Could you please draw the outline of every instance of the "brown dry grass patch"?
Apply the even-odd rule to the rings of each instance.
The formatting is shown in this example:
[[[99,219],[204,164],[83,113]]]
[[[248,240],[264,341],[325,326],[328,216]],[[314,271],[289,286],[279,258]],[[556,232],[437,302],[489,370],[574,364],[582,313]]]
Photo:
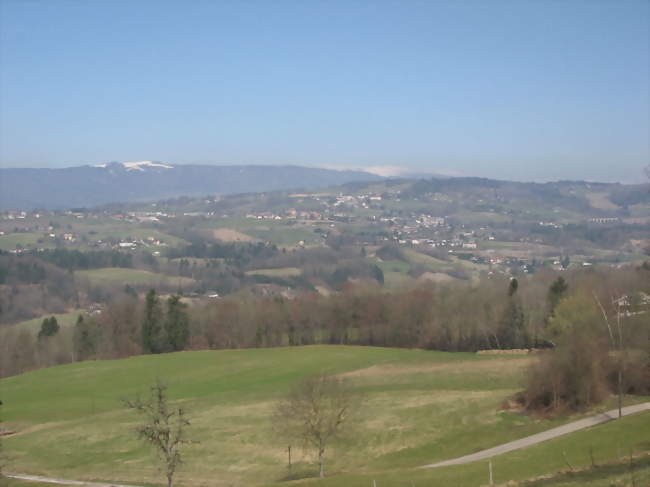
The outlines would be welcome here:
[[[339,377],[379,377],[417,373],[440,372],[448,371],[449,372],[497,372],[504,371],[515,368],[522,368],[531,364],[534,359],[533,357],[523,357],[518,359],[488,360],[479,361],[472,360],[450,363],[433,364],[409,366],[400,366],[391,364],[377,365],[349,372],[339,375]]]
[[[607,193],[586,193],[586,197],[593,208],[608,210],[615,210],[621,208],[609,200]]]
[[[251,242],[255,240],[254,238],[241,232],[228,228],[221,228],[213,230],[213,237],[216,239],[227,242]]]

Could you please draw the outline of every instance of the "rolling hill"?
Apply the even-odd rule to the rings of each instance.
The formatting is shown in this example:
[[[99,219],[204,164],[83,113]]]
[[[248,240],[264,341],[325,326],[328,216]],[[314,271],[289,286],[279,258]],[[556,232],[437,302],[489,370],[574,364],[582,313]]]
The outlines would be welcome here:
[[[200,442],[187,447],[186,462],[178,472],[178,485],[290,485],[287,480],[303,478],[308,484],[317,473],[313,452],[295,444],[293,477],[287,478],[285,441],[274,433],[272,415],[275,403],[304,375],[321,372],[346,376],[364,398],[359,416],[342,440],[327,452],[327,479],[317,485],[368,486],[376,478],[378,486],[416,485],[473,487],[486,483],[486,462],[421,471],[414,467],[433,461],[452,458],[542,431],[573,418],[541,419],[502,409],[503,400],[517,390],[530,356],[499,356],[351,346],[312,346],[284,348],[187,352],[133,357],[120,360],[82,362],[44,369],[1,380],[4,427],[17,432],[3,439],[7,471],[72,479],[120,481],[131,484],[159,484],[162,478],[150,449],[134,438],[133,430],[139,418],[122,406],[120,399],[142,392],[158,377],[168,383],[171,399],[185,408],[192,421],[191,438]],[[525,478],[564,469],[563,450],[576,467],[589,465],[589,444],[600,463],[615,458],[617,446],[626,453],[647,450],[648,414],[643,413],[493,459],[498,482]]]

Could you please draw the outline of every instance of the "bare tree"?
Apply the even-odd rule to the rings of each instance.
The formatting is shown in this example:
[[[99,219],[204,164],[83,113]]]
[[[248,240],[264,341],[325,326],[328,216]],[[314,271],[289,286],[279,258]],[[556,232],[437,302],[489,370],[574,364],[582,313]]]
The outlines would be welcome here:
[[[326,448],[342,433],[343,428],[358,403],[348,383],[339,378],[320,374],[305,378],[293,387],[286,398],[278,406],[276,412],[276,428],[290,438],[296,439],[315,448],[318,452],[320,478],[324,477],[324,465]]]
[[[190,423],[184,410],[180,407],[176,408],[170,405],[167,393],[167,386],[158,380],[150,389],[150,397],[144,401],[139,396],[134,399],[123,399],[125,406],[136,411],[144,416],[144,423],[138,426],[136,430],[138,437],[144,440],[155,448],[164,465],[168,487],[173,487],[173,478],[177,468],[182,463],[181,450],[182,445],[193,442],[186,438],[186,430]]]
[[[627,303],[628,298],[626,295],[622,295],[617,298],[612,298],[612,302],[616,307],[616,338],[613,331],[607,311],[594,292],[594,298],[602,314],[605,323],[607,327],[612,350],[617,351],[617,385],[618,407],[618,417],[622,418],[623,388],[623,379],[625,363],[625,352],[621,322],[622,315],[621,308],[622,303]]]

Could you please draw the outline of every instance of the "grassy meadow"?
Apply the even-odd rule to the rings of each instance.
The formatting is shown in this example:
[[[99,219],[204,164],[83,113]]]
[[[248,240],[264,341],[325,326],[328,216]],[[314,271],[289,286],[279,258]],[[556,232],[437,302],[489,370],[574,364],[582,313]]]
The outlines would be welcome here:
[[[266,241],[281,247],[288,247],[295,246],[301,241],[309,245],[320,244],[321,240],[320,235],[314,232],[314,227],[284,220],[259,220],[251,218],[233,218],[223,218],[206,223],[203,228],[208,229],[228,229],[236,232],[240,232],[249,237],[262,241]]]
[[[532,358],[525,356],[498,356],[350,346],[313,346],[285,348],[188,352],[134,357],[120,360],[75,363],[28,373],[0,380],[5,427],[18,433],[4,438],[7,471],[68,478],[142,484],[163,483],[152,452],[132,435],[139,417],[122,407],[120,398],[143,392],[159,377],[168,383],[171,398],[184,406],[192,420],[191,437],[200,442],[187,447],[185,464],[178,470],[178,485],[197,486],[290,485],[366,486],[376,479],[378,486],[477,486],[486,483],[487,462],[429,470],[414,469],[419,465],[463,455],[553,427],[571,418],[546,420],[501,410],[502,401],[519,389],[525,368]],[[310,479],[318,472],[312,452],[294,444],[293,453],[295,482],[289,482],[286,464],[286,441],[274,434],[272,414],[275,403],[303,376],[319,372],[344,375],[364,397],[360,411],[340,442],[326,452],[326,480]],[[498,483],[513,479],[524,479],[566,468],[561,454],[563,450],[575,466],[589,465],[588,445],[601,463],[618,455],[650,448],[650,414],[644,413],[493,459]]]
[[[14,329],[26,329],[35,334],[36,334],[40,331],[43,320],[52,316],[55,317],[60,328],[68,328],[75,324],[80,314],[85,314],[85,310],[79,309],[67,313],[53,314],[49,314],[32,319],[19,322],[10,327],[17,327]]]
[[[0,250],[10,251],[19,248],[32,248],[41,247],[45,248],[53,245],[49,238],[42,233],[28,232],[20,232],[16,233],[9,233],[4,235],[0,235]]]
[[[195,280],[185,277],[174,277],[139,269],[123,268],[99,268],[101,269],[81,270],[75,272],[75,276],[89,280],[91,284],[115,285],[127,285],[125,284],[144,286],[154,286],[158,285],[162,282],[168,285],[189,286],[194,284]]]
[[[251,270],[246,272],[247,275],[262,275],[272,277],[293,277],[298,276],[302,274],[302,270],[298,268],[294,267],[286,267],[284,268],[260,269]]]

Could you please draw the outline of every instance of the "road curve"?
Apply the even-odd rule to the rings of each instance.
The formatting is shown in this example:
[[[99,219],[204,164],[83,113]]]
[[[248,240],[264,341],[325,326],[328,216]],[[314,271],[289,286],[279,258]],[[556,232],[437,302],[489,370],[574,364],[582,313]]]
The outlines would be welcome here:
[[[51,478],[39,476],[13,473],[5,473],[2,474],[6,477],[17,479],[37,482],[48,483],[63,485],[72,485],[92,487],[139,487],[134,485],[111,483],[70,480],[66,480],[57,478]]]
[[[416,468],[424,469],[464,464],[493,457],[501,454],[520,449],[533,445],[586,428],[613,420],[618,418],[618,409],[614,409],[598,415],[576,421],[539,433],[517,440],[461,457],[421,466]],[[624,416],[650,410],[650,402],[643,403],[626,407],[622,409],[622,415]]]

